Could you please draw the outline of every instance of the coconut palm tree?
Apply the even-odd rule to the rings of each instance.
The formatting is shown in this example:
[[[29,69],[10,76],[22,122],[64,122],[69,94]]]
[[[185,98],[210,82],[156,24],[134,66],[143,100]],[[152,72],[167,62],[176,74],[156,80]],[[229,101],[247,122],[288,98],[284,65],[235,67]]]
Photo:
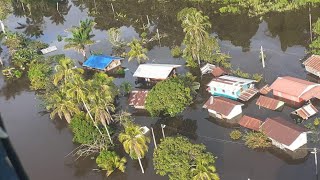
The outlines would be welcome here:
[[[191,172],[193,176],[192,180],[218,180],[220,179],[216,171],[216,169],[214,165],[212,164],[211,163],[210,159],[201,158],[196,160],[196,164],[194,168],[191,169]]]
[[[55,91],[54,93],[50,95],[51,96],[46,99],[48,100],[46,108],[49,110],[53,110],[52,111],[50,114],[50,118],[53,119],[57,114],[62,120],[63,116],[69,124],[70,124],[72,115],[80,113],[79,107],[77,105],[77,103],[76,103],[71,100],[67,98],[66,99],[66,94],[61,91]]]
[[[73,78],[75,74],[81,74],[83,73],[83,69],[77,68],[75,68],[74,63],[70,58],[63,58],[59,60],[59,62],[55,67],[55,73],[53,76],[53,84],[56,86],[60,83],[64,85],[65,84]]]
[[[128,46],[131,48],[130,50],[127,54],[129,58],[128,61],[131,61],[133,59],[137,59],[137,60],[139,64],[143,61],[145,61],[149,59],[146,54],[148,51],[147,49],[142,46],[140,42],[136,39],[133,39],[133,41],[129,43],[128,42]]]
[[[147,142],[148,144],[150,141],[150,139],[143,134],[139,126],[132,124],[130,125],[125,127],[125,130],[119,134],[119,140],[123,145],[125,152],[133,159],[138,159],[141,170],[143,174],[144,172],[144,170],[141,162],[141,158],[143,158],[148,150]]]
[[[119,169],[122,172],[124,172],[126,167],[125,166],[125,165],[127,161],[125,157],[120,158],[114,151],[110,151],[102,150],[96,160],[97,165],[104,170],[108,171],[107,172],[106,175],[109,176],[115,169]]]
[[[67,38],[64,40],[68,43],[63,47],[66,49],[73,49],[77,51],[83,55],[85,58],[86,54],[86,51],[85,53],[86,46],[93,44],[94,44],[94,41],[90,39],[95,35],[91,35],[92,29],[95,24],[92,20],[89,20],[87,19],[83,21],[80,21],[80,26],[78,27],[76,27],[71,30],[72,34],[72,38]]]

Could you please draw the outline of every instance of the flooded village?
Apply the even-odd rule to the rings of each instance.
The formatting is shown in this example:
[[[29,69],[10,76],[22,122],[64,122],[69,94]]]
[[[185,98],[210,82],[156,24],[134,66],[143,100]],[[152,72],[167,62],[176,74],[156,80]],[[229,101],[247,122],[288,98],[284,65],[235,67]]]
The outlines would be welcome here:
[[[0,110],[5,130],[0,129],[0,140],[9,138],[28,179],[197,179],[201,179],[203,174],[208,175],[207,179],[253,180],[318,179],[317,154],[319,150],[320,100],[320,52],[316,46],[320,32],[318,33],[319,4],[307,5],[291,10],[262,12],[250,10],[236,13],[222,13],[224,4],[218,3],[218,8],[211,2],[174,1],[170,2],[154,1],[77,1],[69,0],[57,1],[46,0],[36,3],[13,0],[7,16],[2,21],[1,37]],[[196,35],[188,36],[188,32],[197,30],[187,27],[194,27],[197,23],[205,27],[202,32],[206,38],[191,42]],[[1,173],[0,177],[7,180],[10,175]],[[17,172],[18,179],[24,179]],[[0,155],[4,155],[1,147]]]

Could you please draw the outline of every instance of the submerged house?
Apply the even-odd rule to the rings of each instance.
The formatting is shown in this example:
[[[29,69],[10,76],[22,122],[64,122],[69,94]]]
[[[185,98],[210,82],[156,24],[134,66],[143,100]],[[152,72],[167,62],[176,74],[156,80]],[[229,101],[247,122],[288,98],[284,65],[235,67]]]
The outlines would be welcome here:
[[[121,65],[121,60],[123,60],[123,58],[117,57],[108,56],[104,55],[91,55],[83,64],[83,66],[88,68],[93,69],[104,71],[109,71]]]
[[[318,55],[313,55],[311,56],[307,59],[307,60],[303,62],[303,64],[305,67],[306,71],[318,77],[320,77],[320,56]]]
[[[272,110],[277,110],[283,107],[285,103],[282,101],[271,98],[266,96],[260,95],[259,99],[258,97],[256,104],[259,106],[259,110],[261,106],[262,107]]]
[[[293,151],[297,150],[297,149],[306,144],[307,144],[307,136],[308,130],[295,124],[288,121],[279,117],[275,118],[267,118],[265,122],[261,125],[261,130],[272,142],[272,144],[281,149]]]
[[[137,109],[145,109],[145,106],[146,98],[149,92],[150,91],[146,90],[138,89],[140,90],[135,90],[131,91],[129,97],[128,101],[130,106],[132,106]]]
[[[290,104],[295,106],[299,106],[303,105],[306,101],[308,101],[313,98],[315,98],[319,99],[320,97],[320,84],[319,84],[304,80],[288,76],[283,76],[285,77],[278,77],[270,87],[273,91],[273,95]]]
[[[242,116],[238,123],[239,125],[248,129],[256,131],[260,131],[260,128],[262,124],[262,121],[258,119],[248,116],[244,115],[243,118]]]
[[[304,120],[306,120],[317,113],[318,113],[318,111],[311,103],[309,104],[308,104],[292,112],[292,114],[294,114],[300,117]]]
[[[136,77],[138,82],[155,82],[167,79],[167,78],[176,74],[176,69],[179,67],[181,67],[181,65],[167,64],[141,64],[137,69],[133,75],[133,77]]]
[[[259,91],[254,88],[254,84],[255,80],[241,78],[232,76],[225,75],[220,77],[214,78],[207,84],[208,88],[206,89],[214,96],[220,96],[236,100],[237,99],[239,99],[243,101],[247,101],[253,97]]]
[[[241,114],[242,112],[242,107],[244,104],[222,97],[215,97],[211,96],[203,106],[203,108],[206,108],[211,116],[217,117],[217,118],[221,119],[225,119],[229,120]]]

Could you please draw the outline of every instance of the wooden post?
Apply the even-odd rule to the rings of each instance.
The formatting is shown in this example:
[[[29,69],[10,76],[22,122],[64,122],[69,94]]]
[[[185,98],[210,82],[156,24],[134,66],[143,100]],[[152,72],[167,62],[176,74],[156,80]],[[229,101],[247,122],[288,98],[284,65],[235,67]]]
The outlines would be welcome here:
[[[310,37],[311,43],[313,39],[312,30],[312,19],[310,5],[309,6],[309,26],[310,30],[309,28],[310,33]]]
[[[154,132],[152,126],[151,129],[152,134],[155,147],[156,150],[157,148],[157,146],[155,137]]]
[[[264,69],[265,67],[265,63],[263,49],[261,45],[261,50],[260,55],[261,53],[262,65]]]
[[[167,126],[163,124],[161,124],[161,126],[163,138],[165,138],[164,128]]]

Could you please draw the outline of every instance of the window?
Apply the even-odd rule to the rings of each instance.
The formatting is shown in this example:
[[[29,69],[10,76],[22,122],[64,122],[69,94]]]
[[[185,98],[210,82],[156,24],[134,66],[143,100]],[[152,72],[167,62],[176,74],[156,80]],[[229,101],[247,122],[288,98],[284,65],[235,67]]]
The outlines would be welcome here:
[[[225,93],[225,90],[223,88],[222,92]]]
[[[233,95],[236,93],[232,92],[232,96]]]
[[[216,88],[214,86],[213,90],[216,91]]]

